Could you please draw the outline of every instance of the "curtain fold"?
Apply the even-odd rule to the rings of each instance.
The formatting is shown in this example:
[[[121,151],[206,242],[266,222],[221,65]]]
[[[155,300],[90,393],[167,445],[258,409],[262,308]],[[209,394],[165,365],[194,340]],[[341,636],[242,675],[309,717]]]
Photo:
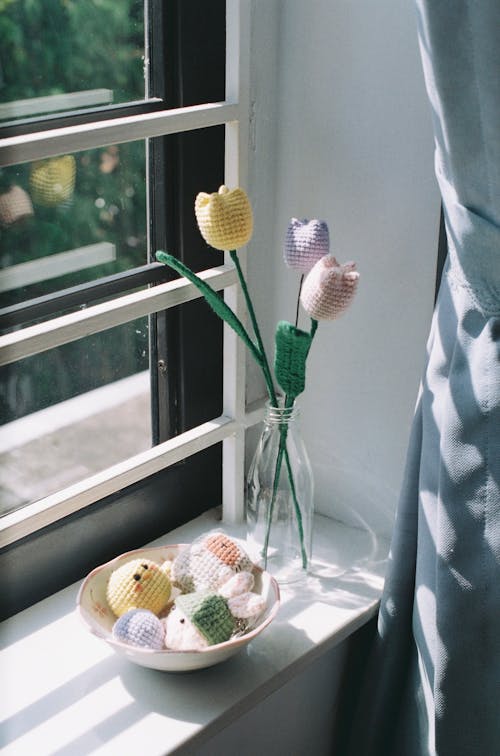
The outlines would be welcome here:
[[[410,439],[404,481],[399,501],[386,582],[379,612],[378,631],[357,714],[352,725],[351,756],[500,756],[500,0],[417,0],[418,32],[425,79],[435,130],[435,167],[442,197],[449,251],[428,340],[427,360]]]

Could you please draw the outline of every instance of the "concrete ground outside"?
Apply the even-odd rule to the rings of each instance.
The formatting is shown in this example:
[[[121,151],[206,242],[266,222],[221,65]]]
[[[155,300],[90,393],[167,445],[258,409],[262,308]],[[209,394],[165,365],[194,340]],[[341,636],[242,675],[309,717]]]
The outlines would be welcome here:
[[[66,487],[146,449],[151,447],[150,400],[149,390],[126,397],[123,402],[116,402],[110,407],[99,410],[50,432],[46,432],[24,443],[8,448],[3,448],[0,453],[0,516]]]

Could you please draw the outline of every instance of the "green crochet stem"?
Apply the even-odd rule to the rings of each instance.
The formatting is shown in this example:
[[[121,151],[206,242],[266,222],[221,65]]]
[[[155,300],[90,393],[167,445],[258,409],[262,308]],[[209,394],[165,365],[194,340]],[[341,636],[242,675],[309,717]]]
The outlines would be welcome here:
[[[307,563],[308,559],[305,547],[304,534],[302,515],[297,497],[292,469],[286,444],[288,428],[285,423],[280,429],[280,442],[276,462],[273,484],[272,496],[268,512],[265,538],[263,548],[263,557],[264,569],[267,569],[268,554],[271,526],[282,463],[284,456],[291,490],[293,503],[297,521],[299,536],[303,569],[307,569]],[[236,268],[257,343],[262,359],[261,365],[270,398],[274,406],[279,406],[266,353],[252,302],[249,294],[248,287],[239,260],[236,250],[231,250],[229,254]],[[285,408],[291,408],[296,398],[295,396],[285,396]],[[317,330],[318,322],[311,318],[311,343]],[[304,277],[302,275],[299,290],[299,297]],[[298,303],[297,305],[297,322],[298,320]]]
[[[247,308],[252,324],[253,329],[262,358],[262,366],[265,380],[268,390],[270,398],[274,406],[277,406],[277,398],[274,387],[272,376],[260,331],[252,302],[249,293],[248,288],[239,260],[236,249],[229,252],[232,261],[235,265],[242,290],[244,295]]]
[[[203,295],[205,299],[215,313],[227,323],[237,334],[243,341],[260,367],[264,370],[264,360],[260,351],[253,342],[239,319],[218,293],[208,284],[179,260],[171,254],[161,251],[156,251],[156,260],[167,265],[175,270],[194,284]]]
[[[169,266],[196,286],[214,312],[230,326],[243,341],[262,370],[270,398],[274,406],[278,406],[278,402],[267,357],[246,282],[238,259],[237,252],[234,250],[229,253],[235,265],[257,342],[256,346],[241,322],[231,308],[225,303],[223,299],[212,287],[174,256],[163,251],[156,251],[156,259],[160,262]],[[287,426],[283,425],[280,430],[280,443],[277,457],[274,477],[272,498],[269,510],[263,554],[265,568],[267,564],[267,558],[272,518],[282,464],[284,456],[290,484],[299,533],[303,568],[307,569],[307,554],[305,550],[302,517],[297,497],[288,451],[286,446],[287,432]],[[285,407],[292,407],[296,397],[285,397]],[[312,320],[311,337],[313,337],[317,327],[317,321]]]
[[[286,434],[283,434],[280,429],[280,441],[275,468],[272,494],[271,501],[267,513],[266,531],[265,536],[262,553],[264,570],[268,569],[267,568],[269,542],[274,508],[277,492],[283,456],[286,445]],[[307,565],[307,557],[304,565],[304,556],[303,558],[303,563],[304,569]],[[301,514],[299,509],[299,516],[301,521]],[[303,549],[303,542],[301,541],[302,551]]]
[[[287,468],[297,520],[301,547],[302,563],[303,568],[307,569],[307,555],[304,544],[304,535],[302,518],[299,505],[298,504],[292,472],[288,454],[286,454],[285,461]],[[311,344],[318,327],[318,321],[311,318]],[[285,407],[292,407],[297,397],[285,395]],[[287,427],[285,426],[280,438],[280,449],[286,443]],[[277,464],[275,474],[275,483],[276,481],[276,475],[279,477],[282,462],[278,451]],[[271,511],[274,507],[275,491],[273,486],[273,494],[270,509]],[[266,559],[267,557],[267,549],[266,551]]]
[[[307,569],[308,556],[305,548],[304,535],[302,516],[298,502],[295,487],[293,476],[288,453],[285,453],[285,462],[287,469],[292,495],[297,521],[301,550],[302,564],[303,570]],[[283,435],[283,443],[286,444],[287,429],[285,427],[285,432]]]
[[[286,445],[288,426],[284,423],[280,428],[280,441],[275,468],[272,495],[267,518],[265,540],[264,539],[263,553],[264,569],[267,568],[268,551],[272,519],[283,458],[284,456],[288,475],[297,522],[301,552],[302,568],[306,571],[308,559],[305,547],[304,534],[302,516],[296,493],[293,474]],[[285,408],[289,408],[293,407],[295,397],[285,397]]]
[[[274,476],[272,497],[268,513],[263,551],[264,570],[267,566],[269,543],[272,520],[282,463],[284,457],[290,484],[299,533],[303,569],[307,569],[307,553],[305,549],[302,516],[297,497],[288,451],[286,446],[287,426],[285,425],[280,428],[280,440]],[[255,336],[263,359],[262,367],[270,398],[274,406],[279,406],[266,353],[252,302],[249,293],[248,288],[238,257],[236,250],[231,250],[229,254],[236,268]],[[289,405],[285,403],[285,407],[292,407],[295,400],[295,396]]]

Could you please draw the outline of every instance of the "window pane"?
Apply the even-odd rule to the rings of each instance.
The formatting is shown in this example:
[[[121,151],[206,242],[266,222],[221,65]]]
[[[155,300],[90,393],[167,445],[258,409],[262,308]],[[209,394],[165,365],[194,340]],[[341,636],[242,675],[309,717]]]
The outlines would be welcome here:
[[[2,424],[0,431],[0,515],[17,508],[56,491],[150,447],[151,437],[148,339],[148,318],[142,318],[3,367],[0,371],[0,413]]]
[[[144,99],[145,91],[144,0],[22,0],[1,0],[0,9],[0,122],[69,110]]]
[[[6,168],[0,171],[0,290],[3,306],[10,305],[147,263],[147,229],[145,141],[138,141]]]

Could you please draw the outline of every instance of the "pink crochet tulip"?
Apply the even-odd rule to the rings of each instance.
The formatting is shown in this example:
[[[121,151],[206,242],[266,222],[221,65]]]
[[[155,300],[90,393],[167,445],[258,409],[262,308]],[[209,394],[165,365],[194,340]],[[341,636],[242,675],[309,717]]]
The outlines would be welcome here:
[[[289,223],[285,239],[284,254],[284,259],[287,266],[303,273],[308,272],[319,259],[328,254],[329,250],[329,231],[326,222],[315,219],[301,221],[296,218],[292,218]]]
[[[310,317],[316,320],[332,320],[340,316],[349,306],[356,292],[359,276],[354,262],[348,262],[342,265],[331,254],[321,258],[314,266],[304,280],[300,299],[303,307]]]

